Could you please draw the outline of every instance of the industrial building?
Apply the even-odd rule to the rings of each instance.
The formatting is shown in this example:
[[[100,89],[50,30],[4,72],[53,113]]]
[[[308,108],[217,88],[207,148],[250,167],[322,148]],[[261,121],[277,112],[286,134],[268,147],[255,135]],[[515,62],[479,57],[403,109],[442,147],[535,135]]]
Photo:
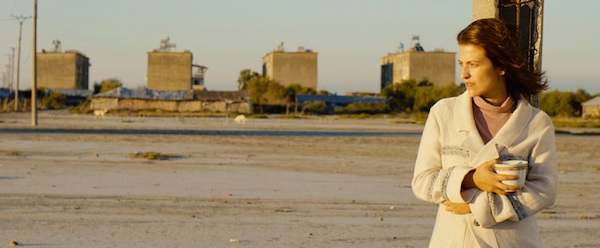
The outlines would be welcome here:
[[[42,50],[42,53],[37,53],[37,80],[38,88],[42,89],[79,90],[88,90],[89,86],[89,69],[90,65],[89,58],[80,52],[73,50],[69,50],[62,52],[60,48],[60,41],[56,40],[54,42],[55,47],[53,51],[48,51]]]
[[[418,36],[413,36],[414,45],[405,52],[402,44],[398,52],[388,54],[381,59],[381,90],[391,84],[398,84],[405,80],[411,80],[419,81],[426,79],[435,85],[447,85],[455,82],[456,52],[446,52],[441,49],[437,49],[429,52],[424,50],[420,44]]]
[[[147,78],[148,88],[154,90],[188,90],[195,89],[204,90],[204,77],[207,67],[193,64],[193,54],[189,51],[177,52],[171,51],[175,44],[168,43],[169,38],[161,40],[161,48],[148,52],[148,61]]]
[[[600,96],[597,96],[585,102],[581,103],[582,107],[582,116],[585,117],[600,117]]]
[[[283,42],[275,49],[262,58],[263,65],[262,70],[262,75],[278,82],[285,87],[292,84],[299,84],[304,87],[316,90],[318,82],[317,78],[318,72],[317,68],[318,62],[318,53],[315,52],[309,49],[304,49],[304,47],[299,47],[296,52],[285,52],[283,45]]]

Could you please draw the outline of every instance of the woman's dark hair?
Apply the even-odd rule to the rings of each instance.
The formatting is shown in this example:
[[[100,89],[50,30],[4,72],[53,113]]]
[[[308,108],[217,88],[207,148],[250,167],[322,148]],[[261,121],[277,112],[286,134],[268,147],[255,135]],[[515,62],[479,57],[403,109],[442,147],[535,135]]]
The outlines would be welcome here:
[[[530,69],[525,59],[519,50],[518,35],[516,27],[506,25],[503,21],[496,19],[482,19],[473,22],[458,34],[457,39],[459,45],[473,45],[481,47],[485,50],[486,56],[490,59],[494,66],[505,71],[506,86],[509,95],[515,99],[519,99],[522,96],[530,102],[532,96],[547,88],[547,83],[541,81],[543,78],[543,72],[537,72]]]

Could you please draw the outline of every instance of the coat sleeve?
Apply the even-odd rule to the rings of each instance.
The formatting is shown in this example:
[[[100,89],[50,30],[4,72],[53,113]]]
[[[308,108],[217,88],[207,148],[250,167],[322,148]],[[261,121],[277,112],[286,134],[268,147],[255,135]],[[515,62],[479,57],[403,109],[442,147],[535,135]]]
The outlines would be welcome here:
[[[462,181],[467,173],[474,168],[463,166],[446,167],[442,166],[442,155],[441,153],[443,145],[441,140],[443,139],[440,125],[441,121],[439,117],[439,106],[434,106],[431,110],[426,122],[418,151],[412,183],[413,192],[417,198],[426,201],[433,203],[440,203],[444,201],[449,201],[459,203],[466,203],[461,194]]]
[[[527,133],[528,137],[537,137],[530,150],[529,165],[529,170],[524,187],[518,191],[513,193],[509,193],[505,196],[479,191],[475,195],[473,200],[470,205],[472,211],[476,220],[484,227],[491,227],[503,221],[518,221],[533,215],[554,204],[556,198],[558,173],[556,153],[555,135],[553,126],[548,117],[541,123],[535,123],[531,125],[545,127],[539,132]]]

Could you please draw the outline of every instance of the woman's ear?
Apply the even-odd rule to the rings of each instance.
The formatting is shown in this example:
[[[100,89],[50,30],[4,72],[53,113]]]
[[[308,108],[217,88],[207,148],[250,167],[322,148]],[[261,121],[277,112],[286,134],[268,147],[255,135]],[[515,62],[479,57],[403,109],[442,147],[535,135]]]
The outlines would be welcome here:
[[[502,76],[506,75],[505,74],[505,69],[500,69],[499,71],[499,75]]]

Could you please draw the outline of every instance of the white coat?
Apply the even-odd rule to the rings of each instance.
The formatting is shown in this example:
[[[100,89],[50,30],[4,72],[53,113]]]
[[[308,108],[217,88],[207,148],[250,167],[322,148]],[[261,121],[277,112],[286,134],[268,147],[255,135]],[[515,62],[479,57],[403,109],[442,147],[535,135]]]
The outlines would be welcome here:
[[[459,96],[441,100],[431,108],[422,136],[415,167],[412,189],[417,198],[439,205],[435,225],[429,247],[542,247],[542,243],[537,227],[534,214],[554,204],[557,188],[557,165],[554,127],[546,113],[531,106],[525,99],[520,99],[514,112],[492,140],[484,144],[475,125],[472,109],[472,98],[465,92]],[[475,189],[461,190],[462,182],[467,173],[483,163],[493,159],[521,159],[529,161],[529,169],[525,185],[518,191],[504,196]],[[458,203],[468,203],[472,213],[460,215],[446,211],[442,201]]]

